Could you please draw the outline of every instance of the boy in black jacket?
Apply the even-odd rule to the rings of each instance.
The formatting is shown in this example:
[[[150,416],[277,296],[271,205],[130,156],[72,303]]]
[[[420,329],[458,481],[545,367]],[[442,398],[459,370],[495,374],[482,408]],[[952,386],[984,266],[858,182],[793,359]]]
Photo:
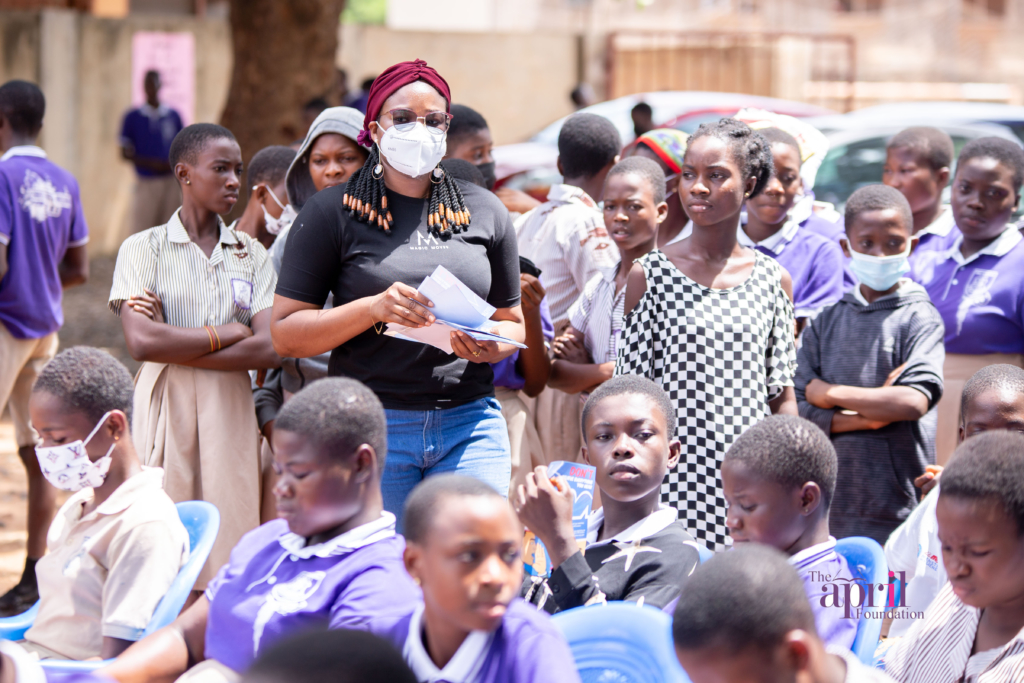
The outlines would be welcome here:
[[[584,461],[596,467],[596,480],[604,506],[590,514],[586,551],[580,551],[572,530],[573,495],[565,481],[549,480],[545,467],[538,467],[512,498],[522,521],[545,545],[553,569],[550,578],[526,577],[522,596],[551,613],[589,604],[625,600],[661,608],[677,597],[684,582],[699,561],[696,543],[677,518],[677,510],[660,505],[660,488],[666,473],[677,465],[682,448],[676,434],[676,412],[662,388],[644,377],[620,375],[599,386],[591,395],[583,410]]]

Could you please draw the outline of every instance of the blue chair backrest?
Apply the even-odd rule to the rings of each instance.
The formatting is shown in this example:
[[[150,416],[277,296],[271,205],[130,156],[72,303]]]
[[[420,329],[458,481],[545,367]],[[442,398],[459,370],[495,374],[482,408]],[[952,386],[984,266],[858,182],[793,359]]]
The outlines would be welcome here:
[[[552,620],[562,631],[568,641],[583,683],[689,683],[689,679],[675,657],[671,633],[671,617],[653,607],[638,607],[633,603],[613,602],[608,604],[576,608],[555,615]]]
[[[201,501],[189,501],[176,504],[179,516],[189,535],[190,551],[189,559],[179,572],[157,607],[143,634],[143,638],[173,622],[180,612],[210,554],[220,526],[220,515],[218,509],[210,503]],[[48,674],[67,674],[92,671],[108,664],[114,660],[101,661],[95,660],[81,662],[57,660],[45,660],[40,663]],[[33,621],[38,609],[38,601],[31,611]],[[26,617],[27,613],[11,619]],[[32,624],[30,620],[26,628]]]
[[[837,540],[836,551],[845,558],[855,578],[862,580],[864,584],[873,584],[875,609],[862,609],[852,652],[866,665],[871,667],[879,640],[883,619],[867,618],[867,611],[877,613],[885,610],[889,592],[876,590],[878,585],[888,584],[888,567],[882,547],[872,539],[864,537],[849,537]]]

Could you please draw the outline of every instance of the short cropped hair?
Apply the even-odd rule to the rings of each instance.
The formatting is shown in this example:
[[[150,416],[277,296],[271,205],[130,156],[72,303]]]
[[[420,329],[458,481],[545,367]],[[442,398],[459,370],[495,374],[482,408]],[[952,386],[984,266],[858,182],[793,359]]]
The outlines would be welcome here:
[[[994,364],[985,367],[973,374],[964,385],[961,396],[960,423],[964,425],[966,407],[983,393],[993,389],[1008,390],[1018,395],[1024,395],[1024,369],[1010,364]]]
[[[593,177],[613,161],[620,151],[621,143],[617,129],[609,120],[599,115],[588,113],[577,113],[567,118],[559,132],[558,143],[559,157],[565,177]]]
[[[675,407],[662,387],[658,384],[643,376],[632,374],[616,376],[602,384],[591,393],[583,408],[581,422],[584,438],[586,440],[586,427],[590,415],[596,405],[609,397],[624,395],[640,395],[646,397],[663,412],[666,422],[668,440],[676,439],[677,421],[677,415]]]
[[[744,544],[725,553],[720,553],[695,569],[683,588],[674,615],[672,629],[676,648],[683,650],[695,650],[712,647],[739,653],[752,645],[766,652],[782,643],[787,633],[800,629],[816,634],[815,621],[801,579],[784,554],[771,547],[759,544]]]
[[[172,169],[179,163],[195,164],[200,154],[210,141],[224,139],[235,141],[233,133],[225,127],[216,124],[206,123],[197,123],[188,126],[181,130],[172,141],[169,151],[169,163]]]
[[[287,146],[273,145],[262,149],[255,154],[250,161],[247,169],[248,183],[250,187],[260,183],[265,183],[269,185],[275,185],[283,181],[289,167],[296,155],[296,151]]]
[[[450,108],[450,113],[453,117],[447,132],[448,143],[456,143],[465,137],[473,134],[481,130],[489,129],[487,122],[479,112],[465,105],[453,104]]]
[[[957,163],[957,169],[962,168],[967,161],[977,158],[992,158],[1010,168],[1013,174],[1013,181],[1015,196],[1019,198],[1021,186],[1024,181],[1024,151],[1018,143],[998,137],[991,136],[977,138],[966,143],[961,150]]]
[[[387,450],[387,425],[383,406],[375,394],[361,382],[348,378],[334,377],[321,379],[306,386],[282,407],[275,421],[275,430],[287,431],[303,436],[326,450],[331,457],[345,459],[365,443],[375,450],[379,467],[383,471]]]
[[[442,474],[426,478],[414,488],[406,500],[403,513],[404,535],[409,542],[422,544],[428,535],[441,502],[450,497],[493,497],[505,500],[494,488],[482,481],[468,476],[453,474]]]
[[[909,235],[913,230],[913,216],[911,208],[906,198],[900,191],[880,183],[865,185],[857,190],[849,197],[845,206],[845,224],[847,232],[855,220],[860,214],[871,211],[896,210]]]
[[[23,136],[35,137],[41,130],[45,113],[45,98],[41,90],[35,83],[19,80],[11,80],[0,86],[0,112],[8,122],[14,132]]]
[[[441,168],[453,178],[475,184],[482,188],[487,189],[486,181],[481,171],[474,164],[462,159],[449,158],[440,162]]]
[[[645,115],[649,117],[653,116],[653,110],[651,106],[646,102],[640,101],[631,109],[631,113],[639,113]]]
[[[635,156],[631,156],[616,163],[610,171],[607,177],[610,178],[616,175],[634,174],[639,176],[647,182],[651,190],[654,203],[659,204],[665,200],[666,179],[662,166],[650,158]]]
[[[828,436],[812,422],[800,417],[788,415],[771,415],[752,426],[736,439],[725,454],[725,460],[741,462],[758,476],[791,489],[797,489],[809,482],[817,483],[822,492],[823,503],[827,512],[835,491],[838,468],[836,452]]]
[[[754,198],[764,189],[773,172],[773,162],[769,144],[761,133],[753,130],[745,123],[732,118],[724,118],[717,122],[702,123],[688,141],[687,151],[693,148],[693,143],[703,137],[714,137],[726,143],[732,152],[735,160],[744,175],[744,179],[751,177],[755,177],[755,185],[749,197]]]
[[[94,422],[98,422],[103,415],[114,410],[120,410],[131,421],[133,409],[134,384],[132,376],[122,363],[105,351],[93,347],[77,346],[58,353],[41,371],[33,387],[33,392],[45,392],[59,399],[69,411],[80,412]]]
[[[796,138],[789,133],[777,127],[770,127],[758,130],[758,131],[768,143],[770,147],[775,144],[783,144],[791,147],[796,150],[798,157],[802,162],[801,149],[799,143]]]
[[[376,635],[362,630],[333,629],[295,634],[277,642],[260,654],[242,678],[247,683],[320,683],[324,681],[335,683],[361,683],[365,681],[385,681],[389,683],[416,683],[417,679],[403,659],[402,655],[391,643]]]
[[[992,500],[998,502],[1017,526],[1018,535],[1024,535],[1024,435],[1017,432],[1002,430],[995,430],[980,434],[964,441],[956,450],[950,462],[944,470],[941,478],[940,495],[973,500]]]
[[[934,171],[938,171],[944,168],[948,168],[952,165],[955,149],[953,141],[949,134],[937,128],[924,126],[915,126],[903,130],[896,134],[887,144],[887,150],[900,149],[907,149],[912,152],[917,160],[925,163]]]

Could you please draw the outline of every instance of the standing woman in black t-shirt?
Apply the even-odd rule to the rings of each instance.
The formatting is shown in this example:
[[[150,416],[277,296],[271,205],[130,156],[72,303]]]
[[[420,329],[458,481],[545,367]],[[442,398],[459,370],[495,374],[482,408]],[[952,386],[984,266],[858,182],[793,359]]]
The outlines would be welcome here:
[[[479,478],[506,495],[510,473],[510,450],[506,426],[494,394],[491,364],[514,353],[513,345],[476,341],[458,331],[451,334],[452,355],[425,344],[398,339],[382,334],[388,322],[422,328],[433,324],[432,303],[415,289],[441,264],[495,308],[496,333],[521,342],[525,336],[520,297],[517,241],[508,213],[492,192],[449,178],[437,166],[444,154],[451,96],[446,81],[423,61],[395,64],[374,81],[359,142],[373,145],[368,162],[343,185],[323,190],[309,199],[294,223],[286,247],[273,309],[272,334],[275,349],[285,357],[308,357],[333,349],[328,374],[349,376],[364,382],[380,397],[388,416],[388,453],[382,481],[385,508],[399,517],[408,492],[426,476],[453,471]],[[321,310],[329,293],[334,295],[335,308]]]

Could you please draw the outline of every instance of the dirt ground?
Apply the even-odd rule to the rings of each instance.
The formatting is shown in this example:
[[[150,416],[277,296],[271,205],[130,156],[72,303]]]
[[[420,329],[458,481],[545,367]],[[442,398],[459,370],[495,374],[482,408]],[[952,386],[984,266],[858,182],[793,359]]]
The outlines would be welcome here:
[[[125,364],[134,375],[140,365],[128,355],[118,318],[107,310],[106,302],[111,286],[115,258],[110,256],[93,259],[90,265],[90,277],[87,284],[67,291],[64,298],[65,323],[59,335],[61,349],[77,345],[89,345],[105,349]],[[13,426],[6,412],[0,420],[0,594],[6,591],[18,581],[24,566],[26,533],[26,507],[27,493],[25,472],[17,453]],[[59,500],[66,500],[66,495]]]

